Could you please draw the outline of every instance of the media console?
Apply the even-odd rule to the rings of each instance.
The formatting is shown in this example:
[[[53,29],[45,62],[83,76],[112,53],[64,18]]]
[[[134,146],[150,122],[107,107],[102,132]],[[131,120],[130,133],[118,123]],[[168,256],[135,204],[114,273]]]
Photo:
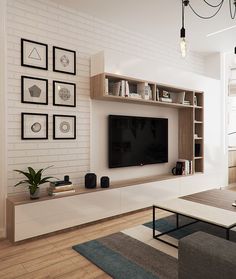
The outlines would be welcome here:
[[[189,176],[175,176],[167,174],[157,176],[121,181],[112,184],[110,188],[104,188],[86,189],[83,187],[78,187],[76,193],[67,196],[55,197],[44,196],[35,201],[29,200],[26,195],[7,197],[7,236],[10,241],[15,242],[70,228],[111,217],[152,206],[155,202],[174,198],[214,188],[213,184],[207,186],[203,183],[204,179],[204,174],[197,174]]]

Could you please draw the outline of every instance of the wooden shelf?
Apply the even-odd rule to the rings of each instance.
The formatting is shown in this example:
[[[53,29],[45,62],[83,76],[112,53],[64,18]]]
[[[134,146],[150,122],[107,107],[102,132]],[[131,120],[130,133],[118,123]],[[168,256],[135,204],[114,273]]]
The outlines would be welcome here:
[[[201,157],[194,157],[195,160],[199,160],[204,158],[200,156]]]
[[[186,105],[175,103],[170,103],[158,101],[141,99],[138,98],[128,97],[115,96],[106,94],[106,95],[101,96],[96,98],[98,100],[114,101],[119,102],[134,103],[139,104],[154,105],[173,108],[193,108],[193,106],[191,105]]]
[[[105,191],[119,188],[144,184],[153,182],[166,180],[173,179],[177,178],[178,177],[171,174],[163,174],[161,175],[151,176],[125,180],[118,181],[112,182],[109,188],[104,188],[98,187],[91,189],[86,188],[82,186],[75,186],[75,188],[76,192],[71,194],[67,194],[59,196],[48,196],[46,192],[42,193],[40,199],[34,200],[30,200],[29,198],[29,194],[26,193],[24,194],[10,196],[6,199],[15,205],[25,204],[30,203],[35,203],[48,200],[52,200],[56,199],[69,197],[83,194],[87,194],[100,191]]]
[[[156,82],[143,80],[135,78],[109,73],[102,73],[91,77],[90,81],[91,85],[91,98],[97,100],[127,103],[139,104],[178,109],[178,158],[180,158],[193,161],[193,172],[204,172],[204,121],[204,92],[196,91],[191,89],[181,88]],[[115,83],[119,82],[123,83],[122,81],[128,82],[131,92],[138,92],[138,87],[140,83],[147,83],[150,87],[152,100],[148,100],[136,98],[119,96],[109,95],[108,96],[107,91],[112,92]],[[176,102],[167,103],[159,101],[157,97],[157,88],[159,95],[163,95],[163,91],[166,91],[171,94],[171,99]],[[200,161],[199,159],[194,157],[196,144],[200,145],[201,152],[202,156]],[[183,90],[185,93],[184,99],[190,103],[190,105],[186,105],[177,103],[181,99],[179,94],[183,94]],[[197,134],[199,137],[195,139],[193,134]],[[193,104],[197,104],[197,106]]]

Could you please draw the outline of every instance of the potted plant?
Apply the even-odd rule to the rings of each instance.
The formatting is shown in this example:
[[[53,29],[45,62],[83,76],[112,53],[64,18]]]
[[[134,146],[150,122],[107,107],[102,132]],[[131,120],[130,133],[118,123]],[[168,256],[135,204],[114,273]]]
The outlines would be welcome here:
[[[28,167],[28,173],[27,171],[15,170],[14,171],[24,175],[27,178],[25,179],[20,181],[15,185],[13,186],[16,186],[24,184],[29,187],[28,188],[30,193],[30,199],[37,199],[39,198],[40,190],[39,186],[47,182],[50,182],[50,180],[48,179],[55,178],[50,176],[42,177],[43,172],[47,169],[51,167],[51,166],[48,167],[44,169],[40,169],[37,171],[32,168],[33,167]]]

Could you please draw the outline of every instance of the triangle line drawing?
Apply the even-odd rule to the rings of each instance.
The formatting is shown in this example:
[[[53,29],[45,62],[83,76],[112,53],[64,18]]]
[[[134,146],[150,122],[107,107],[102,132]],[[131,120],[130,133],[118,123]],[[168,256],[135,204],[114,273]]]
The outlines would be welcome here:
[[[39,54],[38,50],[34,47],[31,51],[29,55],[28,54],[28,58],[38,60],[42,60],[40,55]]]

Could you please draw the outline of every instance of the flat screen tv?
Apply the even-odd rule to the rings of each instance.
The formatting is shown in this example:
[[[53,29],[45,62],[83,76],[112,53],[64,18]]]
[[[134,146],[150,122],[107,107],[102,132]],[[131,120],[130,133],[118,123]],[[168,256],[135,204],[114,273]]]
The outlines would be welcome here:
[[[129,116],[109,115],[109,168],[113,168],[133,166],[138,166],[168,162],[168,119],[160,118],[137,117]]]

